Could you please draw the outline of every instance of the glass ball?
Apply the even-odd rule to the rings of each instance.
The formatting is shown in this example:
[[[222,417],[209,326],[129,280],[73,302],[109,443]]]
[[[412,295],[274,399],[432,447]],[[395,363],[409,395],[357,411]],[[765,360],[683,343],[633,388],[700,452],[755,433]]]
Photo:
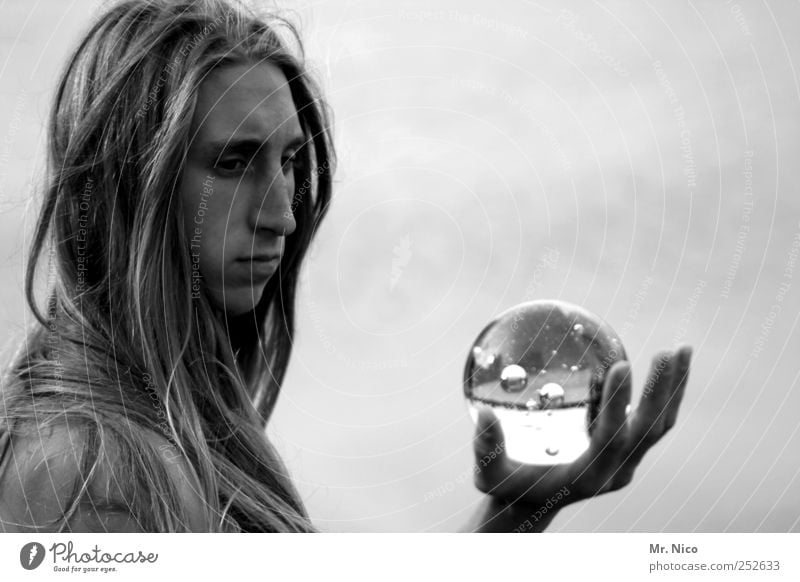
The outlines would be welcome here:
[[[508,457],[521,462],[540,465],[550,465],[572,462],[587,450],[599,408],[603,384],[608,371],[615,362],[627,359],[621,340],[610,326],[598,316],[579,306],[558,300],[538,300],[520,304],[501,314],[487,325],[474,342],[466,362],[463,387],[473,421],[477,421],[478,408],[488,406],[493,410],[503,429]]]

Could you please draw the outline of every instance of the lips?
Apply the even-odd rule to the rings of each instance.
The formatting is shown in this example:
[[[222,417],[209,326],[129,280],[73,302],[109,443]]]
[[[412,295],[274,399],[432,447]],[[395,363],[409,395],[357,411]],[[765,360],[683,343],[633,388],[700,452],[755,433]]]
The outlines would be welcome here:
[[[263,254],[261,255],[255,255],[251,257],[247,257],[240,260],[246,261],[261,262],[280,261],[280,255],[276,254]]]
[[[266,254],[242,258],[235,261],[241,266],[242,270],[248,277],[251,276],[254,278],[269,278],[277,269],[280,263],[280,255]]]
[[[256,262],[265,262],[280,261],[282,252],[278,251],[262,251],[244,255],[235,260],[238,262],[243,262],[247,263]]]

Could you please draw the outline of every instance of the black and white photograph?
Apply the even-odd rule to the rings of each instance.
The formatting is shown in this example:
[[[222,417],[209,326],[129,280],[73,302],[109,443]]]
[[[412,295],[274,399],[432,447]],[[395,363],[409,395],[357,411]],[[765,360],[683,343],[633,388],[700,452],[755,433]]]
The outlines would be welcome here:
[[[800,4],[720,0],[623,2],[347,0],[0,0],[0,533],[443,533],[800,534],[800,170]],[[24,546],[31,565],[39,546]]]

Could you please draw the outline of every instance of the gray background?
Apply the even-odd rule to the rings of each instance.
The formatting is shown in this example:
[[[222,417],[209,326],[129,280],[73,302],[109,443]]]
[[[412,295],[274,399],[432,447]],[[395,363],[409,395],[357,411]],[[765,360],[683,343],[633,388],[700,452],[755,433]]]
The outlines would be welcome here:
[[[491,317],[520,301],[548,297],[577,302],[605,317],[621,335],[633,362],[637,395],[654,351],[686,341],[695,347],[693,374],[677,427],[646,457],[633,483],[624,490],[565,508],[550,526],[555,531],[800,531],[800,394],[798,390],[800,206],[798,191],[800,8],[796,2],[646,2],[574,3],[568,10],[555,2],[370,2],[366,1],[280,2],[301,25],[309,57],[333,107],[340,158],[335,201],[313,249],[303,283],[296,350],[270,433],[285,457],[318,527],[330,531],[453,531],[464,522],[481,496],[470,483],[472,425],[461,395],[462,365],[473,338]],[[95,15],[97,2],[0,0],[0,317],[5,358],[18,345],[27,322],[22,292],[23,259],[34,217],[33,190],[41,179],[44,123],[53,85],[68,50]]]

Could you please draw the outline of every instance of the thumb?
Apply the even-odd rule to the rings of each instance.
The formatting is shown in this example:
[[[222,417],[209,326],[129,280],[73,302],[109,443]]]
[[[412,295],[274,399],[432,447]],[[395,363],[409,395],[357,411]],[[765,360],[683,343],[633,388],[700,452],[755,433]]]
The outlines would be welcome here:
[[[499,494],[498,487],[506,482],[505,476],[506,472],[505,443],[504,435],[499,420],[491,409],[487,407],[483,407],[478,410],[478,417],[476,425],[476,435],[474,440],[475,460],[475,474],[474,478],[475,486],[481,491],[487,494]]]
[[[478,409],[478,416],[476,424],[476,434],[474,442],[474,447],[476,458],[479,462],[483,460],[485,464],[500,457],[505,457],[505,441],[503,431],[499,420],[492,410],[488,407],[482,407]]]

